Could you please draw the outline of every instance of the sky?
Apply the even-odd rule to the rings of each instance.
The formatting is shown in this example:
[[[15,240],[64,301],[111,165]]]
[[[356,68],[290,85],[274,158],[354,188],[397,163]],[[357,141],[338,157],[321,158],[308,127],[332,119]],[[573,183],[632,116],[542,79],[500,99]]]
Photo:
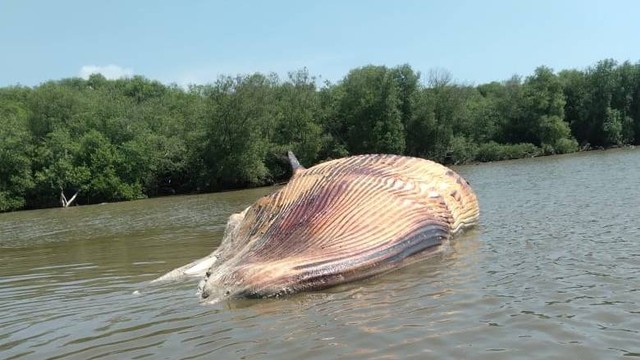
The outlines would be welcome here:
[[[538,66],[545,65],[557,71],[572,68],[583,69],[607,58],[624,61],[640,62],[640,0],[521,0],[517,1],[425,0],[331,0],[179,1],[151,0],[73,1],[0,0],[0,86],[20,85],[35,86],[46,81],[74,77],[85,77],[98,72],[109,78],[138,75],[163,82],[181,85],[211,83],[220,75],[276,72],[284,78],[288,72],[304,68],[322,81],[338,82],[352,69],[370,64],[392,66],[406,64],[425,75],[432,69],[445,69],[458,83],[475,84],[505,80],[515,74],[527,76]]]

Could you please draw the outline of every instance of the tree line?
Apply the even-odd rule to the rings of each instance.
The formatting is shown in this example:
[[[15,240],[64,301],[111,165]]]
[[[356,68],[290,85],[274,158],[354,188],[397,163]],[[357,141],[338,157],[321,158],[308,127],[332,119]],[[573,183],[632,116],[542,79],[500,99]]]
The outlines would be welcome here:
[[[505,81],[476,85],[456,84],[446,70],[431,70],[424,76],[407,65],[391,67],[369,65],[351,70],[340,82],[321,84],[304,69],[290,73],[286,79],[262,74],[220,77],[215,83],[182,88],[137,76],[111,81],[96,73],[87,79],[73,78],[47,82],[34,87],[14,86],[0,88],[0,211],[55,206],[75,193],[78,203],[86,204],[135,199],[159,195],[217,191],[272,184],[286,179],[290,171],[283,155],[291,149],[306,166],[328,159],[363,153],[393,153],[427,158],[446,164],[490,161],[574,152],[583,149],[640,143],[640,63],[619,63],[609,58],[583,70],[555,71],[542,65],[526,78],[515,76]]]

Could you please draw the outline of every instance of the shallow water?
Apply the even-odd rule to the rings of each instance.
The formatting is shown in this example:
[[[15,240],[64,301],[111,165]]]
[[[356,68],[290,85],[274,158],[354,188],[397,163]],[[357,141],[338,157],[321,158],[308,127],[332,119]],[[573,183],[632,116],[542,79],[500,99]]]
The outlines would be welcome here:
[[[236,301],[204,306],[194,296],[198,280],[149,286],[149,280],[210,252],[219,243],[227,217],[272,190],[268,188],[198,196],[170,197],[123,203],[0,214],[0,358],[173,358],[263,358],[267,359],[330,358],[473,358],[478,359],[556,358],[597,359],[640,355],[640,150],[619,150],[456,167],[480,196],[481,226],[456,239],[449,252],[383,276],[314,293],[304,293],[282,299]]]

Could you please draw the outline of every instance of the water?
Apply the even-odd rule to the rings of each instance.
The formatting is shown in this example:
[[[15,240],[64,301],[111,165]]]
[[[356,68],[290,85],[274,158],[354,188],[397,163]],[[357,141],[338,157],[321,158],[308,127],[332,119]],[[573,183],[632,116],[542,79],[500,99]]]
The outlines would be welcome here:
[[[172,197],[123,203],[0,214],[0,358],[70,359],[121,358],[253,358],[276,359],[361,358],[372,359],[437,358],[511,359],[550,358],[591,359],[640,356],[640,150],[618,150],[477,165],[456,168],[475,188],[481,202],[481,226],[455,240],[451,252],[383,276],[314,293],[305,293],[278,300],[247,300],[202,306],[194,295],[198,280],[152,286],[147,283],[161,274],[209,253],[219,243],[226,218],[273,189],[262,189],[198,196]]]

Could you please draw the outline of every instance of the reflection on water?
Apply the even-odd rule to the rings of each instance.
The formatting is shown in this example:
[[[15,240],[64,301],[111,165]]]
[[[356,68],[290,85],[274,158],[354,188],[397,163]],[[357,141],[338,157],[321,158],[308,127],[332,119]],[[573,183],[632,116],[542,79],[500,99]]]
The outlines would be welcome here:
[[[600,152],[469,166],[456,168],[469,180],[479,196],[482,210],[481,226],[457,239],[445,254],[378,277],[313,293],[299,294],[282,299],[233,301],[209,306],[200,306],[195,295],[197,280],[150,286],[148,281],[169,270],[209,253],[219,242],[226,218],[273,189],[263,189],[198,196],[172,197],[124,203],[0,214],[0,358],[218,358],[471,358],[605,358],[640,355],[640,213],[638,183],[640,176],[640,150]]]

